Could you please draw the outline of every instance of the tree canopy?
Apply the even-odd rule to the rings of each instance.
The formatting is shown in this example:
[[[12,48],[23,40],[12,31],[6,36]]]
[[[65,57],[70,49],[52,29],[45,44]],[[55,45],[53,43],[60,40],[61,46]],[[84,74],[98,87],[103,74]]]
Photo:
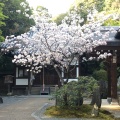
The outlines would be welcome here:
[[[63,20],[66,15],[67,17],[67,13],[63,13],[59,15],[54,18],[53,19],[54,22],[58,24],[56,25],[58,25],[62,24],[62,20]]]
[[[3,14],[3,8],[4,4],[0,3],[0,27],[4,26],[6,24],[2,21],[7,17]],[[4,37],[2,36],[2,32],[0,28],[0,42],[3,41]]]
[[[114,17],[118,18],[113,20],[109,19],[106,21],[105,22],[103,25],[108,26],[116,26],[120,24],[120,1],[118,0],[88,0],[90,1],[86,0],[75,0],[74,4],[71,6],[67,13],[63,14],[61,14],[55,18],[54,22],[55,21],[58,24],[60,24],[62,20],[63,20],[65,16],[63,15],[66,15],[67,16],[69,12],[74,10],[75,7],[77,9],[77,13],[84,19],[84,23],[83,24],[87,22],[87,19],[88,11],[90,11],[95,8],[98,12],[103,12],[103,10],[105,14],[117,13],[116,14],[116,16]]]
[[[52,16],[48,13],[48,9],[42,6],[38,6],[36,9],[37,13],[38,11],[39,16],[43,16],[50,17]]]
[[[31,17],[32,13],[32,9],[30,8],[28,2],[27,4],[26,0],[2,0],[0,1],[4,4],[3,13],[3,14],[7,16],[8,18],[4,20],[4,21],[6,25],[7,26],[1,27],[1,28],[4,37],[14,34],[14,35],[18,35],[28,31],[30,27],[34,25],[34,21]]]
[[[38,73],[41,72],[42,67],[48,65],[53,65],[59,76],[62,82],[63,85],[64,83],[63,79],[61,76],[61,72],[62,68],[64,68],[68,71],[71,64],[72,64],[73,60],[76,61],[75,64],[79,58],[79,56],[83,55],[83,53],[87,53],[92,52],[93,48],[94,48],[100,45],[106,45],[106,40],[108,40],[111,32],[117,32],[112,29],[110,29],[110,31],[103,33],[100,32],[101,28],[101,25],[105,19],[108,19],[104,15],[104,19],[97,21],[94,20],[94,16],[93,19],[90,12],[90,14],[91,18],[88,17],[89,21],[89,23],[83,25],[77,24],[82,22],[81,17],[78,16],[74,11],[69,14],[69,18],[65,18],[65,19],[62,24],[57,26],[54,22],[49,22],[49,18],[44,20],[40,17],[40,19],[37,15],[36,21],[36,25],[30,28],[32,29],[28,32],[16,37],[14,36],[7,37],[5,41],[2,45],[1,48],[2,46],[1,52],[6,52],[4,53],[10,52],[14,54],[14,58],[13,62],[17,64],[23,65],[29,68],[28,70]],[[69,19],[71,23],[69,25]]]

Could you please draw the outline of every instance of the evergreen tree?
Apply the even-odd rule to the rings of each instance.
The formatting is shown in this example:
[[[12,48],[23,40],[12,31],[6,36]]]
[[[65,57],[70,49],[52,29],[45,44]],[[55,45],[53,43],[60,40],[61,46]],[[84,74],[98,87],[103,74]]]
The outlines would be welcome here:
[[[0,27],[4,26],[6,24],[2,21],[4,20],[6,16],[4,15],[3,14],[2,9],[3,11],[3,6],[4,6],[1,2],[0,4]],[[4,39],[3,35],[2,37],[2,32],[0,28],[0,41],[1,43]]]
[[[4,37],[14,34],[14,35],[18,35],[28,31],[30,27],[34,25],[34,21],[31,17],[32,13],[32,9],[30,8],[28,2],[27,4],[26,0],[1,0],[2,3],[4,3],[3,14],[7,16],[8,16],[8,18],[4,20],[4,21],[6,25],[7,26],[2,27],[1,30],[3,31],[3,35]]]

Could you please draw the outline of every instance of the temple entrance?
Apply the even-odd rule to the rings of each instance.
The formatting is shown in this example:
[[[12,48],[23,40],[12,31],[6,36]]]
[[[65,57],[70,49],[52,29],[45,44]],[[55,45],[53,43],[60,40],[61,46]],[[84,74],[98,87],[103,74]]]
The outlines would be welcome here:
[[[48,95],[54,92],[55,90],[55,86],[58,85],[59,79],[59,78],[54,68],[52,70],[52,66],[51,69],[45,68],[43,68],[41,72],[37,74],[35,74],[35,79],[33,81],[32,89],[31,90],[31,94],[37,94],[44,95]]]
[[[43,68],[45,69],[41,69],[43,70],[39,73],[35,75],[35,80],[33,82],[33,86],[40,86],[44,84],[47,85],[58,85],[59,79],[58,75],[55,70],[53,67],[53,69],[51,68],[52,69],[47,68]]]
[[[103,51],[106,52],[104,51],[111,53],[112,55],[108,57],[107,56],[106,63],[107,70],[108,76],[108,98],[111,98],[111,103],[114,102],[118,102],[117,98],[118,100],[117,85],[117,78],[118,80],[117,71],[117,67],[119,66],[120,62],[120,40],[113,39],[113,41],[111,41],[107,42],[107,45],[105,46],[100,46],[96,48],[96,50],[102,53]]]

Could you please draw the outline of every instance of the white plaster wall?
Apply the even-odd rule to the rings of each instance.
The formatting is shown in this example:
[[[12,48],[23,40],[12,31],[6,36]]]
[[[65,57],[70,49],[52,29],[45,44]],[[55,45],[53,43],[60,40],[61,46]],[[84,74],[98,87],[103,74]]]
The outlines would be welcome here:
[[[78,81],[78,79],[68,79],[68,82],[74,81]],[[66,79],[63,80],[66,81]]]
[[[28,79],[23,79],[25,78],[21,79],[16,79],[16,85],[28,85]]]

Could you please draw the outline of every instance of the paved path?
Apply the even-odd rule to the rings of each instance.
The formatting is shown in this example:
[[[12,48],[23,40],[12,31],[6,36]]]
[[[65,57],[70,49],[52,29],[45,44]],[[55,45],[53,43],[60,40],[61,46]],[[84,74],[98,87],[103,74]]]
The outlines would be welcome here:
[[[32,96],[18,96],[12,97],[12,96],[10,97],[3,97],[3,102],[4,103],[0,104],[0,120],[35,120],[35,118],[32,118],[34,117],[30,115],[39,109],[38,108],[42,107],[44,104],[49,102],[48,97]]]
[[[105,99],[102,100],[102,104],[101,108],[107,110],[113,114],[115,118],[119,118],[119,120],[120,120],[120,106],[117,104],[108,104],[107,100]]]

